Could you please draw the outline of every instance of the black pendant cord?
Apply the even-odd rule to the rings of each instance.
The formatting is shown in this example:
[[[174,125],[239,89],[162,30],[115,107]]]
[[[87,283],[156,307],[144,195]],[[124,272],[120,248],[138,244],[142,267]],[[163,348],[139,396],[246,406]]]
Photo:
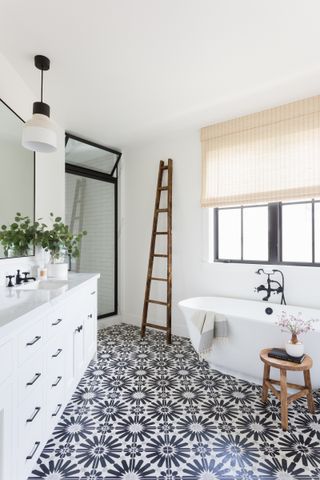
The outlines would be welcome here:
[[[44,84],[44,71],[48,71],[50,68],[50,60],[46,57],[42,55],[36,55],[34,58],[35,63],[35,67],[41,71],[41,100],[33,103],[33,114],[37,114],[44,115],[48,117],[50,117],[50,106],[47,104],[43,102]]]
[[[41,103],[43,103],[43,70],[41,70]]]

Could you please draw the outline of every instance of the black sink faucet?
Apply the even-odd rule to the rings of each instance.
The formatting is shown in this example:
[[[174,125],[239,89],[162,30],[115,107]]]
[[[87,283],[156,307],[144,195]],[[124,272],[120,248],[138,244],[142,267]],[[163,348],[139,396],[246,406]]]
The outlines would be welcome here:
[[[264,274],[267,276],[267,285],[262,284],[255,288],[256,292],[264,291],[268,294],[261,300],[268,301],[272,293],[275,294],[281,294],[281,304],[286,305],[285,295],[284,294],[284,277],[283,273],[279,270],[275,269],[266,272],[263,268],[259,268],[255,273],[259,275]],[[280,281],[275,280],[270,278],[271,276],[279,273],[280,277]]]
[[[27,276],[31,273],[29,272],[22,272],[24,276],[25,277],[21,280],[25,283],[26,283],[30,280],[36,281],[36,278],[34,277],[29,277]]]
[[[15,283],[16,285],[20,285],[21,284],[23,279],[22,278],[20,274],[20,270],[18,268],[17,273],[15,279]]]

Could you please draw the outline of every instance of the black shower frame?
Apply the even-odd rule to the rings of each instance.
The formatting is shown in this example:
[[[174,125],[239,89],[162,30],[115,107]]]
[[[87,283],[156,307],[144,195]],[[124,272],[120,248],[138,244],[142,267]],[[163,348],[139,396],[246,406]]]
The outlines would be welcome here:
[[[110,174],[67,163],[65,165],[65,172],[71,174],[81,176],[114,184],[114,260],[115,258],[114,267],[114,311],[104,314],[98,316],[98,319],[100,319],[116,315],[118,314],[118,240],[117,236],[118,228],[118,167],[122,154],[122,153],[116,150],[82,138],[66,132],[65,137],[65,147],[70,139],[72,139],[109,152],[116,155],[117,159]]]

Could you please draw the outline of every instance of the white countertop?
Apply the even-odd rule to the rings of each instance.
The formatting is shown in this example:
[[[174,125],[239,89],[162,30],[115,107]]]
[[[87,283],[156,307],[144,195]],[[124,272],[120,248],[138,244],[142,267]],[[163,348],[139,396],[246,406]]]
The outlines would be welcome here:
[[[100,278],[100,274],[84,273],[77,273],[69,272],[68,279],[65,286],[61,288],[49,289],[36,289],[24,290],[19,287],[0,287],[0,337],[5,336],[8,332],[12,325],[11,324],[19,320],[24,316],[35,310],[40,313],[42,309],[49,305],[55,305],[68,296],[74,290],[90,280]]]

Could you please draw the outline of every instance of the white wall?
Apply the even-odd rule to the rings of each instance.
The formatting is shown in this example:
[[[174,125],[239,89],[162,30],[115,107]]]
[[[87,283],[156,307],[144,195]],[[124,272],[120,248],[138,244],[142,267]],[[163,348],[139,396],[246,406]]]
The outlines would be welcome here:
[[[51,210],[57,215],[64,216],[64,170],[65,166],[64,151],[64,132],[62,128],[57,125],[58,139],[58,148],[55,153],[47,154],[36,154],[36,217],[48,218]],[[0,52],[0,98],[6,103],[19,115],[26,121],[32,116],[32,105],[36,98],[5,57]],[[25,265],[26,261],[12,259],[10,260],[0,260],[0,284],[3,284],[3,273],[11,272],[22,263]],[[29,66],[32,68],[32,61]],[[51,110],[54,112],[54,105]]]
[[[126,151],[124,156],[125,168],[125,203],[122,221],[124,225],[122,254],[124,280],[121,306],[124,322],[140,324],[142,311],[153,213],[158,164],[161,159],[172,158],[174,167],[173,198],[173,330],[181,335],[186,333],[182,316],[176,304],[183,298],[201,295],[216,295],[252,299],[258,299],[262,296],[254,292],[254,287],[261,283],[262,278],[254,274],[257,267],[253,265],[207,263],[207,210],[200,209],[200,180],[201,172],[199,131],[187,131],[143,145],[132,147]],[[281,266],[285,276],[287,303],[320,308],[320,268]],[[164,311],[158,313],[164,306],[151,308],[151,316],[158,322],[165,320]],[[154,294],[160,298],[161,292],[158,286]]]

